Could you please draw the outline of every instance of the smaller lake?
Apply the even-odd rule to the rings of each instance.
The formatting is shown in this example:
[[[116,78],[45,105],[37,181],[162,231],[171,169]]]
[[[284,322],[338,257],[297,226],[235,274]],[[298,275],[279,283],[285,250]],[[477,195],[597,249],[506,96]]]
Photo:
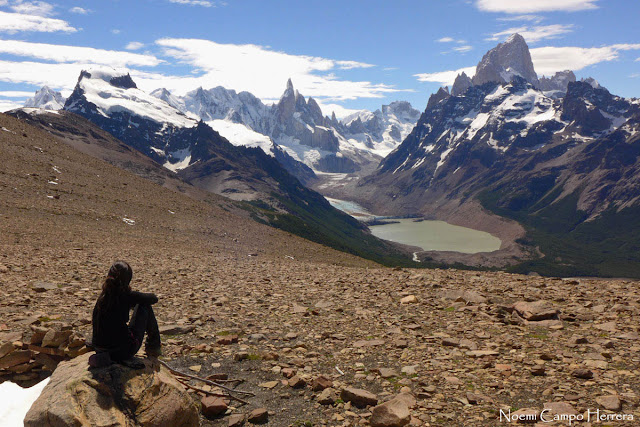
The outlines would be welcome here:
[[[471,254],[482,252],[491,252],[499,249],[502,241],[489,233],[468,228],[449,224],[443,221],[435,221],[427,220],[416,222],[412,219],[397,219],[398,223],[370,226],[372,234],[379,238],[413,246],[419,247],[426,251],[430,250],[437,251],[452,251]]]

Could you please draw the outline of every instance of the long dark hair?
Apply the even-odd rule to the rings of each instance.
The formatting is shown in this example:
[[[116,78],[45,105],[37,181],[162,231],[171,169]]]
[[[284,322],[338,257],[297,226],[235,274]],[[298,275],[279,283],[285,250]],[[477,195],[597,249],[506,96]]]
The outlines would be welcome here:
[[[110,268],[102,286],[102,291],[96,304],[99,310],[104,312],[109,310],[117,303],[121,296],[129,292],[130,292],[130,284],[132,277],[132,270],[129,264],[124,261],[116,261]]]

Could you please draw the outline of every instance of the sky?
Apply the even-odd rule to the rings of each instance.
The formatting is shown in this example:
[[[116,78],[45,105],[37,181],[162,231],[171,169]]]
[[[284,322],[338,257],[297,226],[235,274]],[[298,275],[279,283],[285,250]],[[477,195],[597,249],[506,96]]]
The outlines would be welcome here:
[[[0,0],[0,111],[18,107],[44,84],[67,95],[72,91],[81,70],[97,65],[128,69],[139,87],[147,92],[162,86],[179,95],[200,87],[208,88],[219,86],[252,93],[267,103],[278,101],[289,77],[298,91],[317,100],[327,116],[334,111],[339,118],[359,109],[374,110],[399,99],[409,101],[416,109],[423,110],[431,93],[443,85],[450,85],[461,69],[471,75],[484,53],[517,31],[527,39],[537,73],[541,76],[567,69],[574,70],[578,78],[593,77],[615,94],[626,97],[640,97],[640,2],[636,0],[342,0],[302,1],[266,0],[154,0],[52,1]]]

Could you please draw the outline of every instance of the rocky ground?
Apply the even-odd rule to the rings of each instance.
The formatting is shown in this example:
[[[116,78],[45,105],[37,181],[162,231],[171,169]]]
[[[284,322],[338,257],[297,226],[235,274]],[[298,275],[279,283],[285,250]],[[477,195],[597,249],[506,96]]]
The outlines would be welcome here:
[[[411,393],[415,399],[393,400],[398,413],[410,406],[410,413],[391,425],[501,425],[500,412],[522,415],[548,407],[547,419],[559,414],[581,416],[589,410],[636,418],[632,421],[609,421],[607,425],[635,425],[640,417],[639,333],[640,293],[637,282],[624,280],[560,279],[510,275],[498,272],[387,269],[245,220],[223,203],[195,201],[80,154],[15,121],[1,117],[0,154],[5,160],[0,168],[0,342],[28,341],[32,327],[71,328],[89,338],[91,313],[102,279],[113,259],[128,259],[134,270],[133,288],[156,293],[161,298],[155,309],[164,334],[164,362],[200,377],[221,373],[242,381],[237,388],[255,393],[245,406],[231,400],[224,416],[202,417],[202,425],[226,426],[238,415],[265,408],[270,426],[327,426],[370,425],[379,414],[373,407],[402,393]]]

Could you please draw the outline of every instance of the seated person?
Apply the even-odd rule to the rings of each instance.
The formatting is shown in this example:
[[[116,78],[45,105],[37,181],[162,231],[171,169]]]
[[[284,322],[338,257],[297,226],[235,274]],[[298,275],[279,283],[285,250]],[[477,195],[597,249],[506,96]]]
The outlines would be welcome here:
[[[147,356],[156,357],[160,355],[161,341],[157,322],[151,306],[159,300],[153,293],[143,293],[131,290],[130,285],[132,277],[132,270],[128,263],[121,261],[116,261],[111,267],[103,284],[101,293],[95,305],[92,318],[93,328],[93,340],[92,344],[97,353],[90,358],[89,363],[92,367],[96,367],[108,365],[113,361],[137,368],[142,368],[141,364],[134,362],[132,358],[140,349],[145,333],[147,334],[145,349]],[[129,323],[129,312],[133,307],[133,313]]]

